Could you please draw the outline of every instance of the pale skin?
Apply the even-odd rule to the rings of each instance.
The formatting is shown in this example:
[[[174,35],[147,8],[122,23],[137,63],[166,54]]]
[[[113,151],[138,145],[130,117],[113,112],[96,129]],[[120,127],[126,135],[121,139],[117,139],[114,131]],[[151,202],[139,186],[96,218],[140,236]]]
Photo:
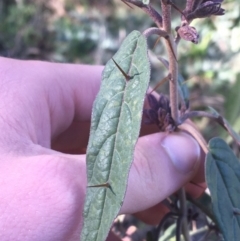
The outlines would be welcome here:
[[[86,157],[84,153],[88,139],[92,105],[100,86],[102,66],[94,66],[50,63],[35,61],[22,61],[10,59],[0,58],[0,169],[0,188],[1,192],[0,207],[0,241],[16,240],[35,241],[41,240],[48,241],[74,241],[79,239],[82,223],[82,212],[86,189]],[[160,220],[166,211],[160,202],[190,181],[197,183],[203,183],[203,158],[197,142],[191,137],[184,133],[167,134],[163,133],[147,134],[139,139],[135,149],[133,164],[130,171],[126,196],[120,213],[134,213],[145,222],[155,224]],[[187,188],[193,196],[198,196],[203,189],[191,184]],[[145,126],[142,131],[146,134],[157,130]],[[120,240],[115,237],[109,236],[108,240]]]

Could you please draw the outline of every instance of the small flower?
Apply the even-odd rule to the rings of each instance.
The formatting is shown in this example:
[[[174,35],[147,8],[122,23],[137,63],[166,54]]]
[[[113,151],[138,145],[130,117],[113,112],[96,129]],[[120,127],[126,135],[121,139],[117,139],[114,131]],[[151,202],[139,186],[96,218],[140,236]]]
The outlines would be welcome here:
[[[155,96],[151,94],[148,94],[147,97],[150,108],[144,110],[145,121],[145,124],[156,124],[160,130],[161,131],[173,131],[175,128],[175,124],[173,119],[171,115],[171,110],[168,97],[164,95],[160,96],[159,100],[157,100]]]
[[[193,27],[189,25],[187,24],[189,23],[184,22],[181,27],[177,27],[176,30],[180,37],[185,40],[188,41],[190,41],[196,44],[199,42],[199,35],[196,29]]]
[[[222,7],[221,9],[221,2],[222,4],[223,0],[214,0],[210,1],[202,0],[203,1],[195,0],[190,11],[189,10],[187,14],[185,14],[187,19],[185,19],[189,22],[196,18],[204,18],[208,17],[212,15],[224,15],[225,11]]]
[[[182,22],[181,26],[176,28],[176,30],[178,34],[178,36],[185,40],[190,41],[196,44],[199,42],[199,35],[195,28],[189,25],[192,20],[196,18],[204,18],[208,17],[212,15],[223,15],[225,12],[225,10],[221,8],[221,4],[224,0],[214,0],[210,1],[204,0],[192,0],[187,6],[187,8],[183,11],[184,15],[184,19]]]

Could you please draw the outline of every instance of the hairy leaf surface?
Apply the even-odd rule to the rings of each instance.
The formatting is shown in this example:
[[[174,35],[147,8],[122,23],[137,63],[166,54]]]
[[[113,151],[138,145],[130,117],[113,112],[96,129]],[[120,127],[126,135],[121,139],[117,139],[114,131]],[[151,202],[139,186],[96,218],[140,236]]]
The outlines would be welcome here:
[[[207,183],[211,193],[214,214],[215,214],[219,227],[220,227],[226,241],[235,241],[239,239],[240,235],[240,163],[239,161],[230,148],[222,139],[218,138],[212,138],[209,143],[209,152],[207,156],[206,167],[206,177]]]
[[[87,170],[88,186],[84,209],[84,224],[81,236],[81,241],[104,241],[111,227],[112,223],[117,215],[122,205],[127,185],[128,174],[133,158],[134,147],[139,134],[143,104],[150,77],[150,66],[147,54],[147,45],[145,37],[139,31],[134,31],[127,36],[118,52],[114,55],[113,59],[108,62],[102,74],[102,81],[100,90],[94,103],[92,117],[90,138],[87,151]],[[121,70],[123,70],[129,78],[127,78],[122,74]]]

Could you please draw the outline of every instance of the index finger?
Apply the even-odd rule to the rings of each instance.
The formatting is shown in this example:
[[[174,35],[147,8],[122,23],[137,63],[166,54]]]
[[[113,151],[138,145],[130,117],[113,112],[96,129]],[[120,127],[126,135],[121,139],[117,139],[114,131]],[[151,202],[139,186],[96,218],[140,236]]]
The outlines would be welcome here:
[[[11,126],[13,126],[17,129],[18,135],[27,139],[26,141],[30,141],[49,148],[52,139],[64,132],[75,121],[90,121],[92,105],[100,85],[101,74],[103,66],[94,66],[67,64],[60,64],[35,61],[24,61],[2,58],[0,58],[1,95],[4,96],[1,106],[1,116],[4,116],[4,122],[0,124],[4,125],[3,129],[7,136],[16,140],[16,136],[9,135],[9,131],[13,132]],[[7,126],[6,123],[12,124]]]

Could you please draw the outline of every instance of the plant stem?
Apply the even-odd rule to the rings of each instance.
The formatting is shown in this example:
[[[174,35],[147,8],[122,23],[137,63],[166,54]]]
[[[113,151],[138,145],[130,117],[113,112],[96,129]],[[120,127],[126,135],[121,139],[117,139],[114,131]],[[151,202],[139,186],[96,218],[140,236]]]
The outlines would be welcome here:
[[[173,34],[169,35],[169,40],[165,42],[167,42],[167,49],[169,57],[169,69],[170,79],[169,83],[170,95],[170,99],[171,113],[174,120],[177,125],[179,121],[178,101],[178,76],[178,64],[176,59],[177,57],[176,44],[175,46],[174,40],[172,35]]]
[[[224,127],[224,125],[222,123],[221,118],[220,120],[219,115],[216,115],[216,114],[203,111],[189,111],[191,112],[186,112],[185,114],[181,116],[180,123],[178,124],[181,124],[185,122],[186,120],[190,118],[190,119],[196,117],[204,117],[215,120],[217,122],[223,126]]]
[[[162,12],[163,25],[163,29],[169,34],[171,34],[171,6],[167,4],[167,1],[163,0],[161,0]]]
[[[186,3],[186,7],[185,11],[188,13],[192,8],[193,4],[193,0],[187,0]]]
[[[177,87],[178,69],[178,64],[176,59],[177,57],[176,43],[175,45],[174,40],[172,33],[171,32],[171,6],[167,4],[166,4],[164,0],[161,1],[162,9],[163,28],[168,34],[168,38],[166,42],[167,50],[169,58],[169,66],[170,80],[169,84],[170,94],[169,92],[170,98],[171,114],[176,124],[178,124],[179,120],[178,113],[178,91]]]
[[[186,241],[190,241],[190,237],[188,228],[187,211],[186,198],[186,194],[184,188],[182,188],[178,191],[180,202],[180,210],[183,217],[182,222],[182,229],[183,235]]]
[[[169,71],[170,77],[169,86],[170,104],[172,117],[177,125],[179,123],[178,100],[178,74],[177,51],[177,47],[174,41],[174,38],[171,32],[171,6],[167,4],[167,0],[161,0],[162,11],[163,29],[167,32],[169,37],[168,41],[166,41],[167,45],[167,49],[169,60]],[[186,197],[184,188],[182,188],[178,191],[180,203],[181,217],[181,229],[183,232],[183,236],[184,234],[185,241],[190,241],[190,238],[188,229],[187,216],[187,212]]]
[[[165,38],[169,36],[168,35],[165,31],[155,27],[150,28],[146,29],[143,33],[143,34],[147,39],[150,35],[154,35],[155,34]]]

